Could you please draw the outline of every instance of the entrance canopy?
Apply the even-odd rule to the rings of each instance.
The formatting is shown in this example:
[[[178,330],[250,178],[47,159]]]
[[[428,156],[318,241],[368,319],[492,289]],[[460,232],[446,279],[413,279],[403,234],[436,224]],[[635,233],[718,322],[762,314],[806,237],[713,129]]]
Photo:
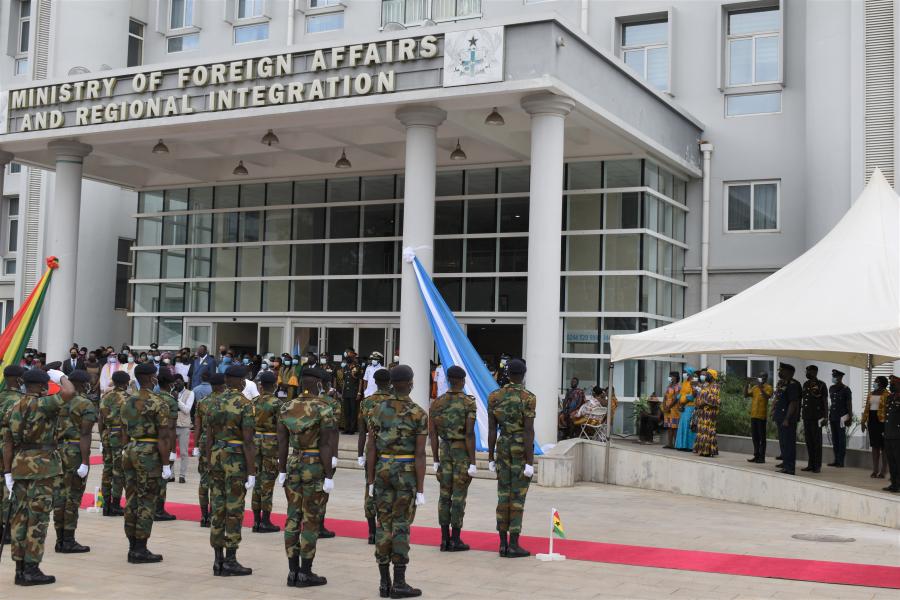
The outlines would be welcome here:
[[[900,200],[880,171],[876,170],[864,191],[839,223],[816,245],[791,263],[749,289],[707,310],[672,324],[637,334],[612,336],[611,341],[611,361],[646,357],[707,353],[733,353],[771,355],[832,362],[865,368],[870,353],[875,365],[900,359]]]

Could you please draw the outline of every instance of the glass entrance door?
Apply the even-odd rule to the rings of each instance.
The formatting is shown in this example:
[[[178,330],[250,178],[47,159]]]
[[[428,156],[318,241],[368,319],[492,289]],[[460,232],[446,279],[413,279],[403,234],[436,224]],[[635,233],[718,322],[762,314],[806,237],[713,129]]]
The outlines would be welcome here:
[[[376,351],[382,354],[387,360],[390,356],[388,347],[389,339],[387,334],[388,330],[385,326],[370,327],[366,326],[361,326],[358,330],[358,344],[357,351],[361,357],[367,357]],[[386,360],[385,365],[391,361]]]

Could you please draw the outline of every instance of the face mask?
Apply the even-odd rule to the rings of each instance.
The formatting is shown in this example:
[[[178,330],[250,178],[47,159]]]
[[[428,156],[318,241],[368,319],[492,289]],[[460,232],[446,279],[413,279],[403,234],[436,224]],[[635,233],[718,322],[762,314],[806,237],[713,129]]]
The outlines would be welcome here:
[[[170,364],[170,359],[167,358],[167,359],[162,360],[163,364],[168,365]]]
[[[344,361],[341,362],[341,367],[343,368],[347,366],[347,363]]]
[[[154,356],[154,361],[158,363],[161,359],[160,356]],[[166,361],[167,365],[168,363],[168,358]]]
[[[343,358],[347,358],[348,357],[348,353],[346,352],[343,353]]]
[[[247,365],[249,365],[250,361],[249,359],[245,358],[242,360],[242,364]]]
[[[127,356],[127,362],[130,363],[134,363],[134,358],[133,356],[129,356],[128,358]]]
[[[300,363],[298,364],[304,365],[308,363],[308,358],[304,356],[300,359]]]
[[[395,362],[399,362],[399,356],[395,355],[393,358],[394,363]]]
[[[319,364],[325,365],[327,363],[327,359],[325,358],[321,358],[319,362],[321,363]]]
[[[832,383],[835,384],[837,384],[839,380],[838,379],[837,377],[833,377],[832,379]]]
[[[764,379],[760,377],[761,378],[757,378],[758,383],[762,384],[764,381]]]
[[[688,378],[688,374],[685,372],[683,373],[682,374],[682,378],[685,380],[689,379]]]
[[[700,379],[701,382],[705,382],[707,378],[706,375],[701,375],[699,379]]]
[[[107,359],[110,364],[117,362],[116,359],[116,357],[112,356],[111,356]]]
[[[231,358],[226,356],[222,360],[223,364],[229,364],[233,361],[232,360]]]
[[[268,363],[263,363],[262,365],[262,369],[264,370],[268,370],[269,368],[269,367]]]
[[[507,362],[506,360],[501,360],[500,363],[500,367],[505,369]]]

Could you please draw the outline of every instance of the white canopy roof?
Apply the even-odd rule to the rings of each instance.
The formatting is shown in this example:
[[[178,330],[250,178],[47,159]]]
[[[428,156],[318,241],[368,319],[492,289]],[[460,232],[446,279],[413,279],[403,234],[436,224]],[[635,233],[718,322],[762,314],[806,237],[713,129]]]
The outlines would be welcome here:
[[[873,365],[900,359],[900,200],[880,171],[876,169],[862,194],[836,226],[814,247],[775,273],[739,294],[702,312],[668,325],[636,334],[611,336],[611,361],[645,357],[708,353],[732,353],[770,355],[822,361],[866,368],[868,354],[873,355]]]

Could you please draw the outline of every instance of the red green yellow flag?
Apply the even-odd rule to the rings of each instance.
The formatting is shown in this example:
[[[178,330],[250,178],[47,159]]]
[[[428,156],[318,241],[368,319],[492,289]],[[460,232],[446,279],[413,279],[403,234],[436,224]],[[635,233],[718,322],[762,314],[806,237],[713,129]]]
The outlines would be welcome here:
[[[53,271],[60,265],[56,257],[51,256],[45,261],[48,267],[32,291],[0,335],[0,365],[18,364],[24,355],[25,349],[31,337],[45,297]]]
[[[562,539],[566,538],[565,532],[558,511],[554,509],[552,518],[553,520],[553,525],[552,532]]]

